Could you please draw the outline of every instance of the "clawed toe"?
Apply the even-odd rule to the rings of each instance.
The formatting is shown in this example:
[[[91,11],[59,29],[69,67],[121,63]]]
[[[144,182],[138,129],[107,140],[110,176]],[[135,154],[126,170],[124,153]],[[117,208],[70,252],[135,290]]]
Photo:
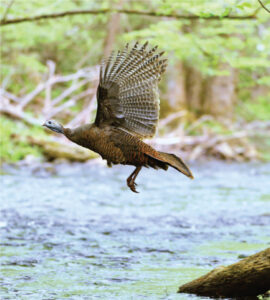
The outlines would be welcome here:
[[[135,171],[127,178],[127,184],[131,191],[133,191],[135,193],[139,193],[136,189],[137,184],[135,183],[135,179],[141,169],[141,167],[136,167]]]
[[[127,184],[131,191],[133,191],[135,193],[139,193],[136,189],[137,184],[132,180],[128,181],[127,180]]]
[[[132,192],[133,191],[135,193],[139,193],[136,189],[136,187],[134,186],[138,185],[134,182],[133,184],[128,185]]]

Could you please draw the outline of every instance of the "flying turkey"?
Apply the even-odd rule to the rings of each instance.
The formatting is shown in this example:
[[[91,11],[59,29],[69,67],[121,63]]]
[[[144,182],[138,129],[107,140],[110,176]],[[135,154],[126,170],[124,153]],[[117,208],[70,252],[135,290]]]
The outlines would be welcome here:
[[[135,169],[127,179],[127,184],[131,191],[136,192],[136,185],[135,180],[142,167],[149,167],[166,170],[171,166],[188,177],[193,178],[192,173],[183,161],[175,155],[158,151],[142,141],[142,139],[152,137],[155,133],[159,116],[159,104],[158,83],[162,74],[165,70],[167,65],[167,59],[161,59],[163,52],[156,54],[157,46],[151,49],[147,49],[148,42],[141,46],[137,42],[130,50],[128,45],[122,50],[116,53],[112,52],[110,56],[102,62],[100,69],[100,80],[97,92],[97,112],[94,124],[87,124],[73,129],[65,128],[60,124],[53,120],[46,121],[43,125],[51,130],[64,135],[73,142],[98,153],[102,158],[107,160],[108,167],[114,164],[132,165],[136,167]]]

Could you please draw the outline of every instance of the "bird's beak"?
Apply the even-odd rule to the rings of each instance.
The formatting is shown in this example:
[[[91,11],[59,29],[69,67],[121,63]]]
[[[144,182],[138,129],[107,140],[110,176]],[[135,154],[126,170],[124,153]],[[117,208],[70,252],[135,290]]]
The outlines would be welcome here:
[[[46,126],[45,122],[43,125],[42,123],[42,126]]]

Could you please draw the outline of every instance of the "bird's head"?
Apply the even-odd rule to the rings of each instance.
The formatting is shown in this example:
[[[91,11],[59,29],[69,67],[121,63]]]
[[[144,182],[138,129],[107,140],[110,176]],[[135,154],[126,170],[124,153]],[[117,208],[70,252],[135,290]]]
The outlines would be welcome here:
[[[54,120],[48,120],[42,125],[44,126],[51,130],[56,132],[58,133],[62,133],[62,134],[64,133],[64,129],[62,125],[56,121]]]

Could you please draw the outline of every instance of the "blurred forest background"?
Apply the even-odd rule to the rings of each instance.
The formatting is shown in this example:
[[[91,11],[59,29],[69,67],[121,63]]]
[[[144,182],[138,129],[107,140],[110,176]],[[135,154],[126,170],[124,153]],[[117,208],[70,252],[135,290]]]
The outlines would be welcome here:
[[[93,156],[89,151],[70,144],[64,138],[47,132],[41,126],[45,119],[54,118],[69,126],[75,126],[94,120],[96,109],[96,90],[98,83],[98,66],[103,56],[107,55],[114,49],[121,49],[128,41],[131,45],[137,40],[142,43],[148,40],[152,46],[158,45],[160,50],[165,50],[169,61],[167,71],[160,84],[160,94],[161,106],[159,130],[155,139],[148,141],[160,148],[170,148],[192,160],[207,156],[212,156],[223,159],[247,160],[256,159],[270,160],[270,13],[256,0],[111,0],[92,1],[88,0],[1,0],[0,22],[1,40],[1,88],[0,93],[1,129],[1,160],[7,162],[13,162],[31,157],[36,157],[47,160],[63,158],[73,160],[85,161]],[[270,10],[270,0],[262,0],[263,5]]]

